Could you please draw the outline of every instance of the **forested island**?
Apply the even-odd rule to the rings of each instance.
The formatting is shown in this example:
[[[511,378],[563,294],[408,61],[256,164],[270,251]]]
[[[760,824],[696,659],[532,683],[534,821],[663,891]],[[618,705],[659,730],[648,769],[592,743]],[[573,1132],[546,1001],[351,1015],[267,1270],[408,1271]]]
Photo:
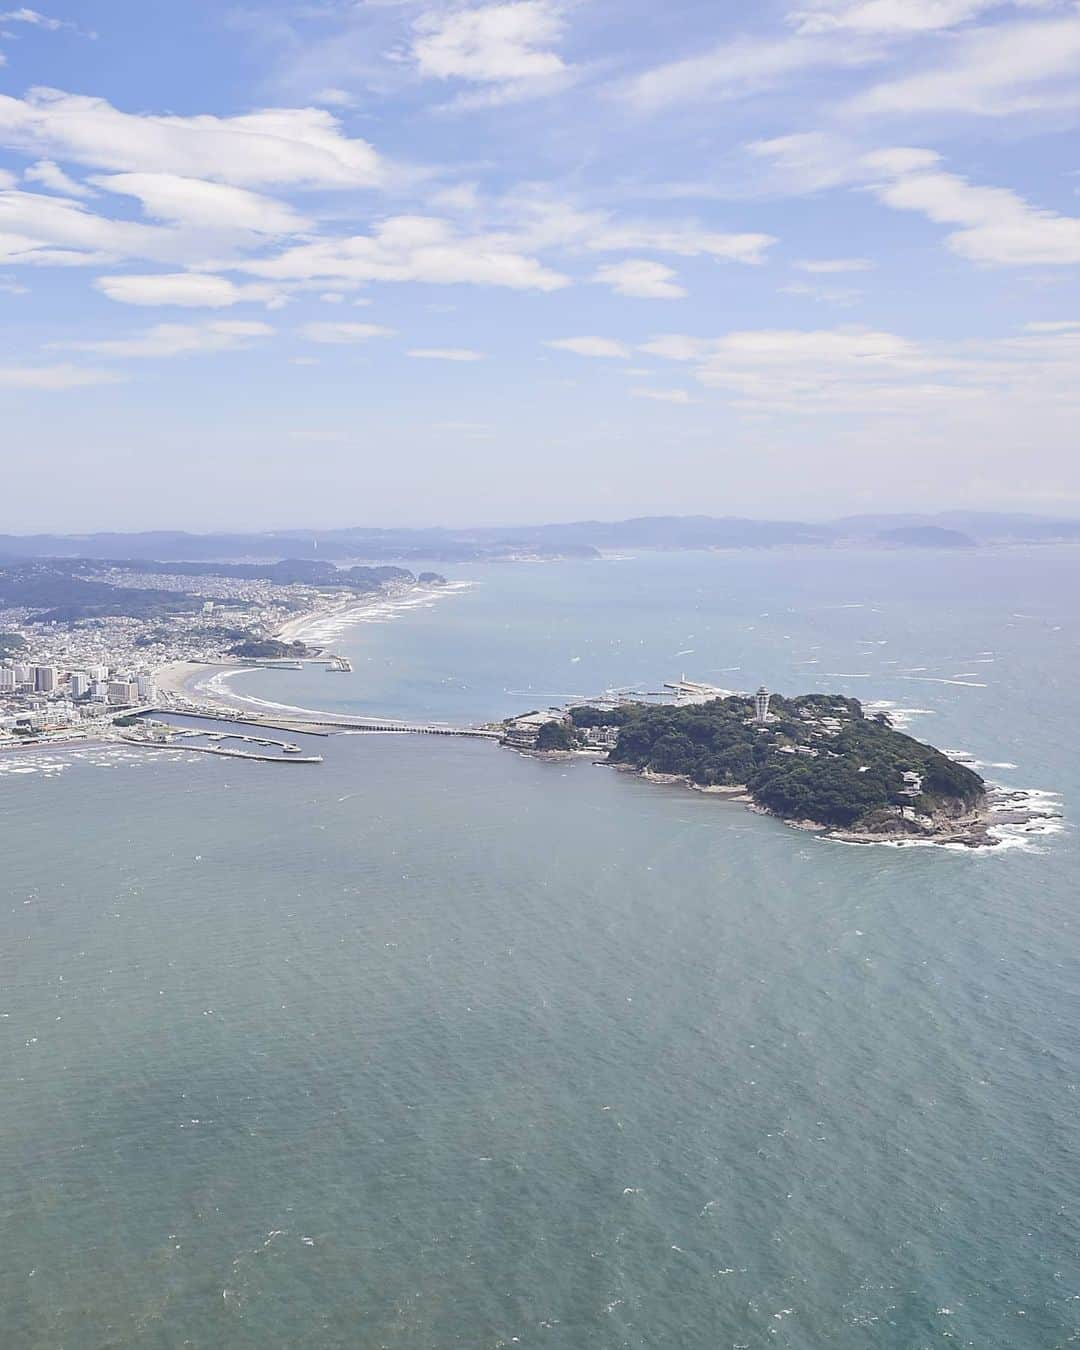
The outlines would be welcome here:
[[[771,695],[766,716],[761,717],[752,697],[730,696],[688,706],[622,704],[617,707],[576,706],[538,726],[534,749],[551,752],[606,748],[608,763],[663,781],[680,781],[700,789],[733,795],[790,822],[860,840],[900,837],[986,843],[986,785],[978,773],[934,748],[896,730],[883,713],[867,716],[858,700],[837,695],[814,694],[791,698]]]
[[[270,638],[258,638],[248,635],[244,640],[229,649],[229,654],[245,659],[304,659],[313,655],[312,650],[302,641],[294,641],[288,642]]]

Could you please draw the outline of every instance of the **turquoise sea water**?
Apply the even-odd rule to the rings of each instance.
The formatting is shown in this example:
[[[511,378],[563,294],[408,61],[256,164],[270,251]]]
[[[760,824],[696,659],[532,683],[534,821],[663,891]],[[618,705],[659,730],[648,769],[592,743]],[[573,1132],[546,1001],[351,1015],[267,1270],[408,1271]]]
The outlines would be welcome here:
[[[347,1347],[351,1350],[552,1347],[1061,1347],[1080,1337],[1077,845],[1069,820],[1080,797],[1077,554],[1021,551],[998,554],[665,555],[616,562],[460,570],[475,586],[334,643],[356,661],[355,676],[265,671],[235,683],[270,700],[348,711],[472,720],[622,684],[648,689],[679,673],[739,688],[834,689],[919,710],[911,730],[948,748],[968,750],[1004,783],[1061,794],[1065,827],[988,854],[850,847],[820,841],[726,803],[582,764],[543,764],[480,743],[362,734],[318,742],[325,764],[287,767],[136,750],[40,752],[0,765],[5,900],[0,907],[0,1347]]]

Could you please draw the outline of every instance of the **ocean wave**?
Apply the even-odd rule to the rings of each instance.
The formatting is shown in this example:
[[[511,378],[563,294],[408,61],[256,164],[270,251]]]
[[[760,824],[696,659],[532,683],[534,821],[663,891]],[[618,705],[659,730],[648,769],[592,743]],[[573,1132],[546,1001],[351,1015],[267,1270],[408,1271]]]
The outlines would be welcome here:
[[[0,778],[39,775],[47,777],[58,776],[74,765],[83,764],[96,768],[126,767],[147,762],[163,755],[175,756],[184,753],[184,747],[142,747],[131,749],[124,745],[110,744],[91,746],[75,742],[47,747],[27,747],[12,754],[0,754]],[[188,760],[195,763],[199,757],[188,753]]]
[[[990,687],[982,682],[961,679],[908,674],[898,674],[896,678],[912,681],[927,682],[964,687],[985,688]]]
[[[932,709],[900,707],[892,700],[865,700],[862,707],[872,715],[879,712],[883,712],[889,717],[890,721],[895,728],[902,731],[907,729],[913,720],[919,717],[936,715]]]
[[[985,833],[990,837],[986,843],[938,842],[930,839],[907,838],[858,841],[838,838],[826,832],[815,835],[817,841],[859,848],[941,848],[954,852],[976,856],[998,855],[1013,851],[1041,854],[1046,852],[1043,842],[1049,837],[1062,833],[1066,828],[1060,792],[1038,788],[1016,788],[990,783],[987,791],[989,822]],[[1003,818],[995,823],[995,815]]]

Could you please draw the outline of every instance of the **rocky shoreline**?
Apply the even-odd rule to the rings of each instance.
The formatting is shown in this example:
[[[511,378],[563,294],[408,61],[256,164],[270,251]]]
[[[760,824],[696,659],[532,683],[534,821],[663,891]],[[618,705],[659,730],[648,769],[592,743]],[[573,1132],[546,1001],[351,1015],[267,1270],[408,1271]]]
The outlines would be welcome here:
[[[883,844],[925,843],[980,848],[997,846],[1001,841],[992,834],[992,828],[1004,825],[1026,825],[1037,817],[1026,809],[996,810],[989,795],[985,795],[974,809],[958,813],[938,812],[924,819],[930,822],[928,826],[896,816],[894,825],[878,829],[843,829],[817,821],[784,817],[756,801],[746,785],[704,786],[695,783],[686,775],[666,774],[622,764],[609,764],[612,768],[658,784],[683,787],[702,794],[718,796],[746,807],[755,813],[772,817],[793,828],[845,843],[870,845]]]

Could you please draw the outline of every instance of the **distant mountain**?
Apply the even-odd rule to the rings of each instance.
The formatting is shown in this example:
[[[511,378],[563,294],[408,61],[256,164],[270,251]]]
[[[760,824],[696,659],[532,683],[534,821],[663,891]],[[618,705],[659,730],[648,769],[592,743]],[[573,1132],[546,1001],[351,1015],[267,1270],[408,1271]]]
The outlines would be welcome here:
[[[877,541],[887,545],[906,547],[958,548],[974,547],[977,541],[969,535],[960,531],[931,525],[909,525],[882,531],[876,535]]]
[[[1080,521],[1019,514],[954,511],[934,514],[864,514],[824,523],[707,516],[648,516],[616,521],[584,521],[510,527],[395,529],[358,527],[333,530],[283,530],[266,532],[194,534],[175,530],[120,534],[0,536],[0,559],[85,558],[165,562],[228,560],[244,564],[290,560],[291,564],[361,561],[369,563],[458,562],[520,558],[591,558],[602,550],[645,549],[744,549],[748,548],[861,546],[954,548],[984,544],[1080,540]]]
[[[833,527],[847,537],[872,538],[884,532],[916,527],[958,531],[981,543],[1016,542],[1080,539],[1080,520],[1054,518],[1028,514],[960,511],[929,514],[871,514],[845,517],[832,522]]]

